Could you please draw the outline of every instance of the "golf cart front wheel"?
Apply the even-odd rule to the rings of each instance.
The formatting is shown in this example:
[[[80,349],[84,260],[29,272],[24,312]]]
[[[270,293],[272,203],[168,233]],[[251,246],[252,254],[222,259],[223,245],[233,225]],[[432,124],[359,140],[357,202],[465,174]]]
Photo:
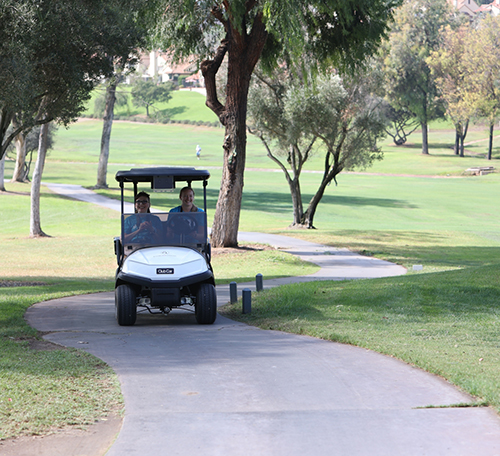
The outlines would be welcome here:
[[[135,324],[137,312],[136,301],[136,293],[133,287],[127,284],[122,284],[115,288],[115,303],[116,317],[117,321],[120,326],[130,326]]]
[[[213,324],[216,318],[217,312],[217,298],[215,288],[212,284],[203,283],[200,287],[197,294],[195,308],[195,313],[196,319],[199,324]]]

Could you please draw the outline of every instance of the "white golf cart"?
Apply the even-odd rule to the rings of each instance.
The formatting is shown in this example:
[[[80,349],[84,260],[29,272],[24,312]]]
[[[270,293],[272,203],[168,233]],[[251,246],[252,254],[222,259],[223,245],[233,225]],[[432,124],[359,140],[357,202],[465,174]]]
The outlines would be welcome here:
[[[184,168],[155,167],[120,171],[115,175],[121,189],[121,236],[115,239],[115,251],[118,265],[115,282],[115,296],[116,318],[119,325],[126,326],[135,325],[137,312],[167,315],[174,308],[190,309],[182,306],[193,306],[196,319],[199,324],[211,324],[215,321],[217,312],[217,302],[214,277],[210,261],[210,246],[207,233],[206,194],[207,181],[210,176],[209,171]],[[183,182],[178,187],[189,186],[196,181],[201,181],[203,188],[203,208],[206,212],[179,212],[138,214],[125,212],[124,190],[125,184],[133,184],[134,200],[138,192],[138,184],[150,184],[152,191],[173,191],[178,183]],[[131,221],[141,224],[141,220],[133,219],[127,223],[129,217],[147,217],[155,228],[149,237],[144,235],[141,239],[128,239],[126,231]]]

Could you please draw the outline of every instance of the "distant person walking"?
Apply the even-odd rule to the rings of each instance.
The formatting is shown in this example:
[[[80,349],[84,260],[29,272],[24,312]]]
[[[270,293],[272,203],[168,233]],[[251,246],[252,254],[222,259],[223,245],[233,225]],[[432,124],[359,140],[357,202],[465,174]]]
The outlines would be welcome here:
[[[201,148],[198,144],[196,147],[196,156],[198,160],[200,159],[201,155]]]

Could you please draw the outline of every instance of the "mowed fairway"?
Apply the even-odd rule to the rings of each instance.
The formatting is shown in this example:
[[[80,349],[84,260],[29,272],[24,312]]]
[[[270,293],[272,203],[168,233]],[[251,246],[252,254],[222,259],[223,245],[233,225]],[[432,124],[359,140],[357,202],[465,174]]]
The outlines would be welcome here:
[[[406,277],[285,287],[256,295],[252,315],[244,317],[248,323],[359,345],[397,357],[443,376],[476,396],[478,404],[488,404],[500,409],[499,311],[500,291],[500,172],[475,178],[464,174],[470,166],[499,165],[498,148],[491,163],[484,161],[486,129],[471,130],[471,143],[464,158],[452,155],[453,130],[447,125],[437,125],[431,131],[431,156],[421,156],[417,132],[409,138],[412,143],[398,149],[388,142],[384,145],[385,160],[360,173],[342,173],[327,191],[315,215],[316,230],[287,230],[292,220],[291,200],[284,176],[267,157],[257,138],[249,136],[240,230],[278,233],[353,250],[407,266]],[[112,290],[115,266],[112,238],[118,232],[119,216],[112,211],[63,198],[43,189],[41,199],[42,228],[51,238],[29,239],[29,184],[6,183],[7,193],[0,194],[0,241],[4,260],[0,264],[0,282],[13,281],[35,282],[36,286],[0,287],[2,355],[6,354],[0,377],[0,428],[5,429],[1,437],[47,431],[45,416],[52,416],[54,426],[89,422],[121,406],[115,378],[95,360],[85,358],[85,368],[79,368],[79,351],[63,354],[43,354],[43,366],[38,369],[39,356],[28,348],[29,341],[38,336],[23,321],[24,310],[34,302],[70,294]],[[108,174],[109,189],[98,192],[116,199],[118,191],[114,176],[117,170],[141,166],[192,166],[208,168],[212,175],[208,187],[210,223],[215,208],[221,175],[223,128],[175,124],[158,125],[119,121],[113,125]],[[48,156],[43,177],[44,181],[95,186],[102,122],[88,119],[58,131],[54,148]],[[281,252],[255,251],[250,261],[244,252],[213,260],[218,282],[247,280],[261,271],[265,278],[313,272],[315,268],[302,265]],[[320,149],[300,179],[306,205],[318,185],[322,161]],[[65,388],[81,390],[81,400],[69,411],[56,415],[46,410],[48,403],[65,400]],[[166,210],[178,204],[177,194],[152,194],[153,206]],[[97,380],[110,391],[96,404],[90,389]],[[59,390],[45,382],[47,366],[55,365]],[[221,311],[236,319],[243,319],[236,306]],[[14,162],[6,161],[6,179],[10,178]],[[201,160],[195,159],[196,144],[202,147]],[[22,380],[28,373],[31,380],[29,389]],[[18,369],[19,359],[29,368]],[[413,265],[422,265],[422,271],[413,271]],[[37,399],[43,391],[44,407]],[[26,423],[26,410],[32,411]]]

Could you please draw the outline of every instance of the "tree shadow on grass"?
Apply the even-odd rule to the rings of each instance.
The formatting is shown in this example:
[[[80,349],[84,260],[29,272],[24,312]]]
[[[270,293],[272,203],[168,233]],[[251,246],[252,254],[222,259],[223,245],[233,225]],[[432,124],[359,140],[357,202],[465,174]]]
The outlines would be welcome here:
[[[444,143],[440,142],[438,143],[433,142],[429,142],[428,147],[430,152],[434,149],[452,149],[452,151],[454,147],[454,143]],[[403,149],[410,149],[419,150],[419,152],[422,148],[422,143],[420,142],[414,142],[412,143],[407,143],[398,147],[402,148]],[[433,155],[432,152],[431,155]]]
[[[243,210],[252,210],[279,213],[291,212],[292,208],[291,196],[285,193],[269,192],[265,193],[257,192],[244,192],[242,206]],[[398,209],[405,208],[415,208],[419,207],[405,200],[388,198],[372,198],[344,196],[330,195],[324,195],[321,200],[321,205],[337,205],[355,207],[362,207],[369,206]],[[305,209],[313,196],[313,193],[304,193],[302,197]]]
[[[178,106],[176,107],[168,108],[160,110],[160,111],[164,116],[169,118],[170,119],[175,116],[178,115],[182,114],[187,110],[187,106]]]
[[[484,266],[498,263],[500,259],[500,246],[447,246],[449,235],[445,233],[410,231],[398,231],[394,232],[376,231],[367,232],[360,237],[360,230],[341,230],[334,233],[335,238],[331,245],[336,247],[340,246],[348,248],[352,251],[402,264],[423,264],[423,272],[435,272],[435,268],[458,268]],[[344,236],[346,240],[345,245],[341,240]]]

